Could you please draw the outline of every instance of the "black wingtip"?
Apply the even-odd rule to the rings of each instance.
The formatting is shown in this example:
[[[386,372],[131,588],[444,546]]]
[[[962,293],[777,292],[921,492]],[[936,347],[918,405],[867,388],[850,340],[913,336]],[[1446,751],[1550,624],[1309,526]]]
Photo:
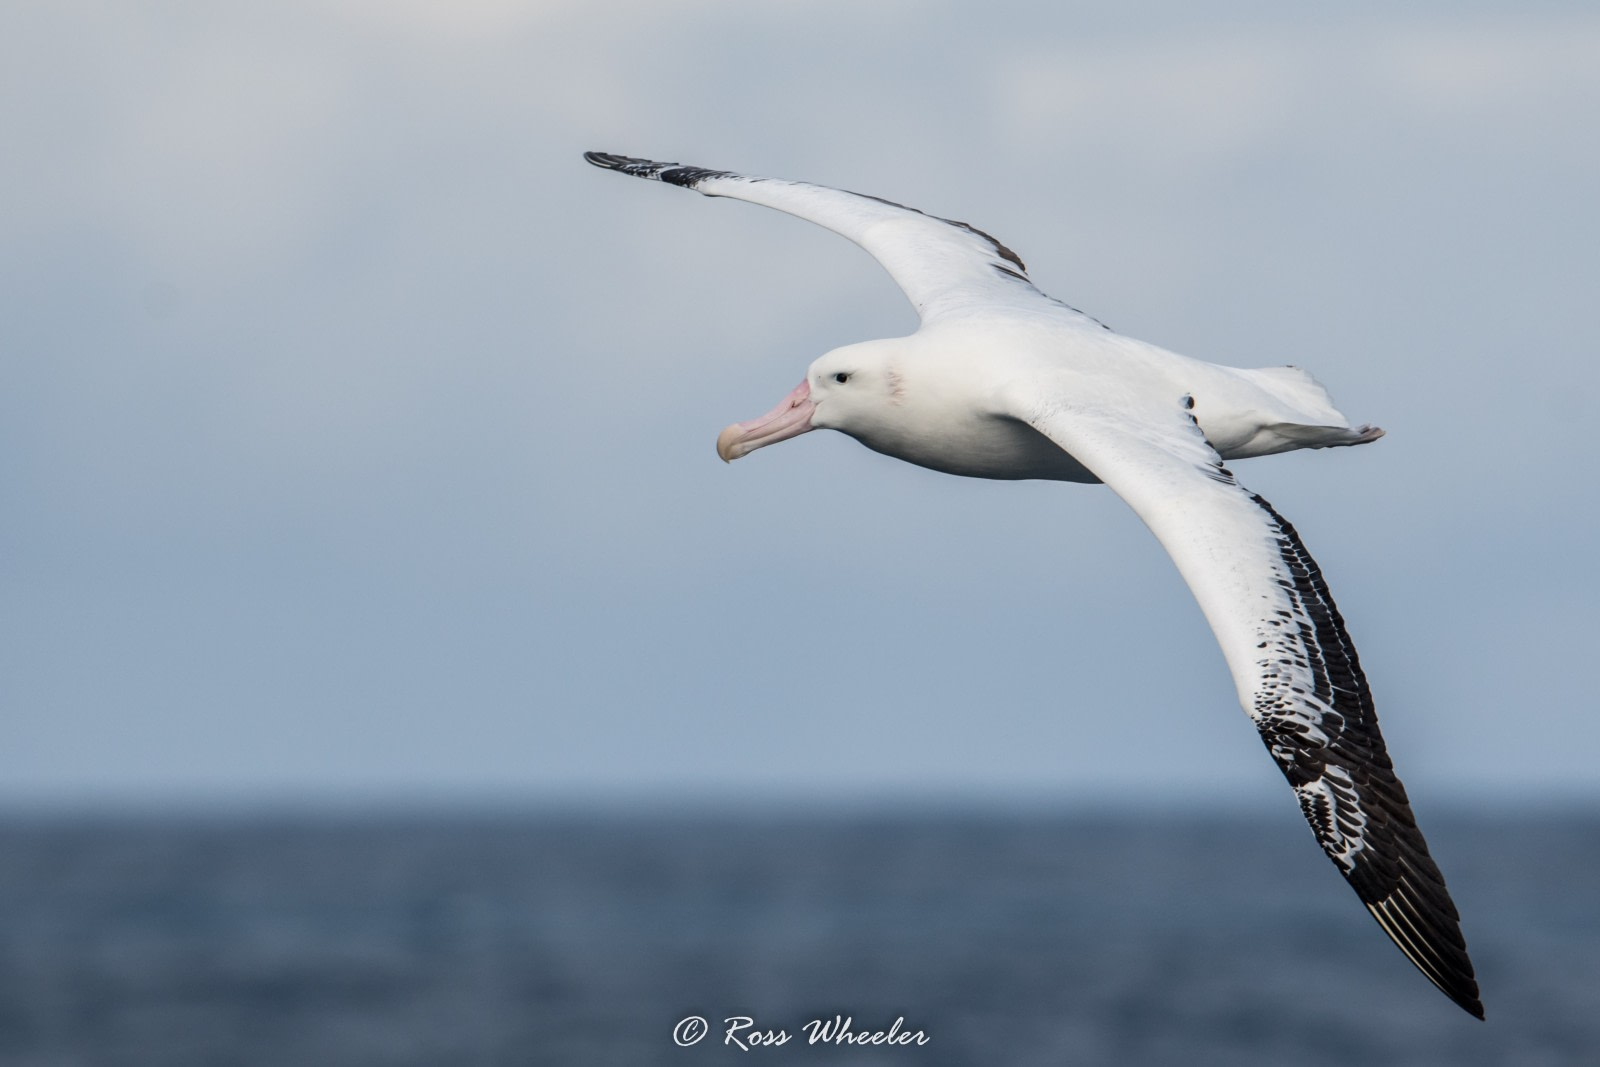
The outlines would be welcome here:
[[[586,151],[583,158],[593,165],[606,169],[619,171],[634,176],[662,180],[664,175],[683,170],[693,170],[703,174],[708,172],[701,168],[685,168],[680,164],[673,162],[664,162],[612,153],[593,151]]]
[[[1481,1021],[1486,1021],[1485,1009],[1481,1001],[1478,997],[1475,983],[1470,994],[1464,993],[1459,994],[1444,990],[1447,996],[1456,1004],[1473,1017]]]
[[[1380,900],[1370,901],[1354,879],[1350,883],[1366,904],[1368,910],[1395,944],[1429,981],[1459,1007],[1480,1020],[1486,1018],[1472,964],[1460,931],[1457,914],[1441,880],[1436,879],[1438,897],[1432,904],[1418,892],[1409,872],[1400,876],[1393,890]],[[1438,873],[1430,858],[1420,855],[1401,862],[1406,865],[1420,861]]]
[[[593,165],[606,169],[622,169],[629,164],[649,163],[648,161],[636,159],[616,154],[597,151],[587,151],[582,154],[584,159]]]
[[[707,179],[737,177],[729,172],[671,162],[662,162],[616,154],[588,150],[584,155],[585,160],[593,165],[637,177],[661,181],[665,183],[693,189]]]

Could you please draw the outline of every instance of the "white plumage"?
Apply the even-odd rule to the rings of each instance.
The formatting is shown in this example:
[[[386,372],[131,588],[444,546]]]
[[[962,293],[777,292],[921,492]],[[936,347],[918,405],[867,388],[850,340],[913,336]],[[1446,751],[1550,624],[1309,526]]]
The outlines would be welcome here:
[[[922,325],[912,336],[844,346],[815,360],[802,383],[769,414],[724,429],[717,450],[727,460],[812,429],[836,429],[885,454],[946,473],[983,478],[1104,482],[1129,504],[1170,553],[1217,636],[1243,705],[1293,789],[1318,841],[1391,938],[1429,979],[1464,1009],[1482,1019],[1483,1009],[1455,910],[1389,761],[1360,663],[1322,576],[1292,527],[1266,501],[1240,486],[1223,462],[1297,449],[1363,444],[1383,436],[1374,426],[1352,427],[1314,378],[1298,368],[1235,369],[1197,361],[1120,335],[1034,288],[1018,255],[981,230],[883,200],[820,186],[590,152],[594,165],[782,210],[835,231],[867,250],[885,267],[917,309]]]

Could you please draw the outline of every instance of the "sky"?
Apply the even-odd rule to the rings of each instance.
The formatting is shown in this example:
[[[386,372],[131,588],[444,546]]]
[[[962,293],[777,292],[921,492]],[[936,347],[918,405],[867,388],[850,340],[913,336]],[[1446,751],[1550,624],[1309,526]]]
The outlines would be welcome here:
[[[1584,3],[1266,5],[839,2],[544,2],[8,3],[0,19],[0,381],[0,806],[731,801],[1288,802],[1192,599],[1152,536],[1103,487],[957,480],[887,460],[836,434],[814,433],[725,467],[712,448],[722,426],[767,411],[828,348],[914,329],[912,309],[869,257],[838,237],[775,212],[593,170],[579,158],[589,148],[843,186],[974,223],[1020,252],[1038,286],[1133,336],[1219,364],[1309,367],[1352,419],[1388,429],[1374,446],[1241,461],[1234,471],[1294,523],[1325,570],[1365,664],[1392,754],[1417,804],[1600,800],[1592,668],[1600,478],[1586,426],[1599,385],[1600,13]]]

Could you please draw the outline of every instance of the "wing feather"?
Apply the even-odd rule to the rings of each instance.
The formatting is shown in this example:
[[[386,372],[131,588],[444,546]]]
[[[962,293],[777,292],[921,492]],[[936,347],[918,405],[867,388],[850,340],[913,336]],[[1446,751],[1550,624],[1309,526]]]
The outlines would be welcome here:
[[[1145,422],[1062,405],[1037,407],[1020,415],[1076,458],[1129,503],[1171,555],[1211,624],[1234,677],[1239,698],[1294,792],[1318,842],[1392,940],[1431,982],[1465,1010],[1482,1019],[1483,1008],[1453,902],[1414,819],[1404,787],[1394,773],[1359,659],[1323,576],[1295,530],[1266,500],[1239,485],[1178,402],[1168,412],[1151,412]]]
[[[992,313],[997,306],[1024,309],[1050,307],[1054,314],[1066,310],[1090,323],[1094,321],[1034,288],[1021,258],[998,240],[967,223],[944,219],[880,198],[809,183],[736,174],[732,172],[590,151],[584,158],[596,166],[692,189],[705,195],[738,199],[774,208],[822,226],[854,242],[876,258],[912,302],[924,323],[969,312]]]

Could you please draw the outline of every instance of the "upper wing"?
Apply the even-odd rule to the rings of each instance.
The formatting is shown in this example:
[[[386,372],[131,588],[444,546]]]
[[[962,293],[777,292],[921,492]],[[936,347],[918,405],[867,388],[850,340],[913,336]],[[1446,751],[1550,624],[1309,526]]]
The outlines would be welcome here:
[[[1244,707],[1294,791],[1318,841],[1385,931],[1424,974],[1457,1004],[1481,1019],[1484,1013],[1455,908],[1411,812],[1405,790],[1392,769],[1358,657],[1317,565],[1293,529],[1264,499],[1241,488],[1179,404],[1134,422],[1095,411],[1029,401],[1030,407],[1015,413],[1065,449],[1129,503],[1173,557],[1218,638]]]
[[[1044,307],[1082,314],[1039,292],[1027,277],[1022,259],[988,234],[965,223],[942,219],[886,200],[808,183],[758,177],[590,151],[584,158],[597,166],[693,189],[706,195],[739,199],[768,206],[818,224],[855,242],[876,258],[910,299],[924,322],[968,310],[993,311],[997,306]]]

